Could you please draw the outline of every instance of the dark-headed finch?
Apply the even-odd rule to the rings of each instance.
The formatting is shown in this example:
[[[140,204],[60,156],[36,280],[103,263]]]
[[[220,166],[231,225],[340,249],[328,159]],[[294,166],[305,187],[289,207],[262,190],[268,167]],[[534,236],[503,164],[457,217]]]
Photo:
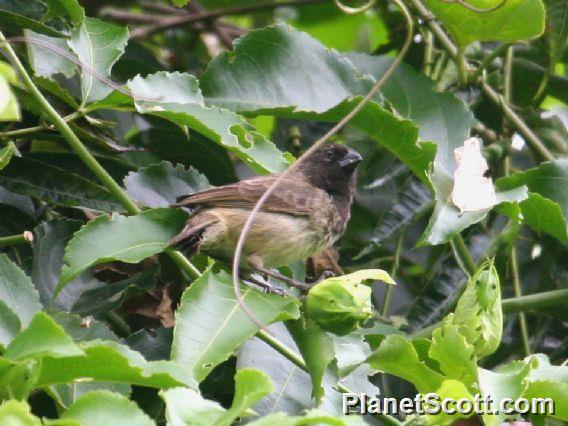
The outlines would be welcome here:
[[[283,266],[316,255],[334,243],[343,233],[348,222],[356,181],[355,170],[362,157],[354,150],[344,145],[328,144],[315,151],[281,181],[255,217],[243,248],[242,268],[263,271],[267,269]],[[244,224],[257,201],[279,176],[273,174],[256,177],[182,197],[175,206],[194,208],[194,212],[181,232],[170,243],[193,253],[200,251],[214,258],[228,262],[232,261],[236,245]]]

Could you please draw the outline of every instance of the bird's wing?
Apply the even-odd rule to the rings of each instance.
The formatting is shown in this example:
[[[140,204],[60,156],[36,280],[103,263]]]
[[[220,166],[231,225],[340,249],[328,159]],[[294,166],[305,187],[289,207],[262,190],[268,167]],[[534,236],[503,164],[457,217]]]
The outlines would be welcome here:
[[[252,209],[258,200],[276,179],[279,175],[265,175],[223,186],[191,194],[178,202],[175,206],[194,207],[200,206],[209,207],[223,207]],[[326,202],[328,198],[324,191],[313,186],[300,177],[292,175],[286,178],[280,183],[262,206],[262,211],[280,212],[295,215],[309,215],[313,208],[322,203]]]

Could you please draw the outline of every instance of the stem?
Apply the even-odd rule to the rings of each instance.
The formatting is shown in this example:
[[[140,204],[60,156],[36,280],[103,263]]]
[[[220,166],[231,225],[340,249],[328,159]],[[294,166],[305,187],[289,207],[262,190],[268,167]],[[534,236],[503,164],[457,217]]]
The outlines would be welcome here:
[[[10,45],[6,40],[2,32],[0,30],[0,42],[5,48],[10,59],[20,75],[25,85],[37,101],[42,109],[52,122],[55,127],[67,141],[73,150],[90,170],[122,205],[128,213],[133,215],[137,214],[141,211],[120,186],[100,164],[79,139],[67,123],[50,104],[36,86]],[[195,278],[200,275],[198,269],[187,260],[183,254],[171,248],[164,250],[180,268],[186,272],[190,276]]]
[[[500,45],[484,58],[480,65],[474,71],[471,76],[471,81],[475,81],[482,75],[483,71],[487,69],[497,57],[501,55],[505,51],[506,51],[509,46],[506,42]]]
[[[8,246],[20,244],[27,244],[33,242],[33,234],[29,231],[24,232],[24,233],[17,235],[2,237],[0,237],[0,246]]]
[[[403,236],[402,234],[398,237],[395,249],[391,271],[390,275],[394,280],[399,266],[400,260],[400,256],[403,240]],[[381,308],[381,315],[386,318],[388,315],[389,308],[392,296],[393,288],[395,286],[387,285],[386,287],[383,304]]]
[[[8,131],[4,132],[0,132],[0,137],[12,137],[17,136],[24,135],[37,132],[44,130],[49,130],[53,129],[53,126],[44,124],[42,125]],[[82,116],[79,112],[75,112],[62,118],[66,123],[72,122]]]
[[[504,103],[501,96],[485,82],[480,82],[481,87],[488,99],[501,108],[504,114],[515,126],[523,136],[532,149],[546,160],[552,160],[554,157],[536,135],[513,110],[508,104]],[[442,46],[448,53],[453,60],[457,62],[458,49],[435,20],[431,12],[422,4],[421,0],[409,0],[410,2],[425,21],[428,27],[436,37]]]
[[[467,85],[468,81],[468,74],[467,65],[465,57],[465,53],[463,48],[458,48],[457,55],[455,59],[457,66],[460,85],[463,86]]]
[[[293,351],[284,344],[265,331],[261,330],[255,335],[286,358],[303,371],[308,372],[307,366],[301,356]],[[391,416],[386,414],[378,414],[378,416],[382,422],[390,426],[397,426],[401,424],[398,420]],[[339,383],[336,388],[342,393],[354,393],[350,389]]]
[[[518,263],[516,249],[514,245],[511,250],[510,255],[511,269],[513,278],[514,292],[516,298],[522,297],[521,284],[520,280]],[[525,355],[527,356],[531,353],[529,339],[528,331],[525,313],[520,310],[518,314],[519,320],[519,324],[522,338]]]
[[[191,277],[195,280],[201,276],[201,272],[179,251],[170,247],[164,250],[168,255],[179,268],[185,272]]]
[[[433,35],[431,31],[426,30],[424,33],[424,41],[425,45],[424,58],[423,71],[425,75],[429,77],[431,76],[434,64],[434,39]]]
[[[461,235],[458,234],[457,236],[453,238],[450,242],[455,258],[459,265],[464,271],[467,275],[471,276],[476,272],[477,268],[476,264],[473,259],[466,244]]]
[[[125,337],[129,336],[131,334],[131,330],[127,323],[117,314],[114,312],[109,312],[105,317],[114,327],[120,336]]]
[[[562,289],[560,290],[555,290],[517,297],[503,300],[502,303],[503,313],[512,313],[546,309],[552,307],[565,305],[568,301],[568,289]]]

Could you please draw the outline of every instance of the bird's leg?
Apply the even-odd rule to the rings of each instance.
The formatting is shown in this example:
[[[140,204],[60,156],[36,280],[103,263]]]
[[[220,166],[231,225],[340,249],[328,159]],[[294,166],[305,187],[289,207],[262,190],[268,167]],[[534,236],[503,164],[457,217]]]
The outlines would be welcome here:
[[[271,285],[267,282],[257,279],[250,274],[245,273],[241,273],[240,278],[245,281],[248,281],[257,285],[263,289],[266,293],[275,294],[282,296],[289,296],[283,289],[277,288]]]
[[[336,275],[333,271],[327,270],[325,272],[324,270],[316,280],[315,282],[318,283],[326,279],[331,278],[336,276]]]
[[[246,258],[248,263],[252,269],[258,272],[282,281],[291,286],[299,289],[303,292],[307,292],[309,290],[310,286],[306,284],[287,277],[279,272],[275,271],[265,268],[261,257],[257,255],[251,255]]]

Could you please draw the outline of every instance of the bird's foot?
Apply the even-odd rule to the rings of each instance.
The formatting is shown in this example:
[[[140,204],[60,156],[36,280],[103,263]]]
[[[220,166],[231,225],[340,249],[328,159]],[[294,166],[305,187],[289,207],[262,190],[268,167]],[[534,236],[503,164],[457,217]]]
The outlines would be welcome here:
[[[262,291],[268,294],[274,294],[283,297],[289,296],[284,289],[279,288],[275,287],[267,282],[256,278],[250,275],[245,276],[241,276],[241,279],[248,281],[260,287]]]

